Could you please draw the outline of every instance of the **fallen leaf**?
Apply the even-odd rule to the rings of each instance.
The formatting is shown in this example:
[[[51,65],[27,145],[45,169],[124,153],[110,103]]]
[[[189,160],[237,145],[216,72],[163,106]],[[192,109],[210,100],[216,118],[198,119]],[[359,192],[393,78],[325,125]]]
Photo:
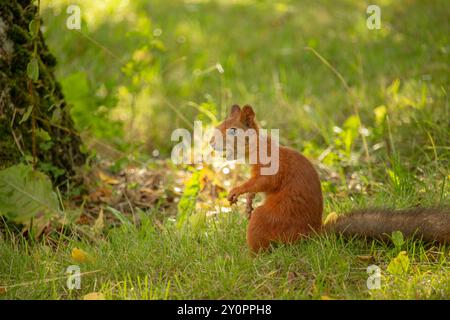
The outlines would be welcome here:
[[[88,254],[84,251],[81,249],[77,248],[73,248],[71,255],[74,261],[75,260],[77,262],[83,263],[89,260]]]
[[[321,300],[336,300],[327,295],[322,295],[321,298]]]
[[[410,261],[406,251],[401,251],[398,255],[398,256],[393,259],[392,259],[387,268],[387,271],[392,274],[399,275],[401,275],[407,273],[409,269],[410,263]]]
[[[89,293],[83,296],[83,300],[105,300],[105,297],[103,293],[99,292],[91,292],[93,293]]]
[[[373,261],[374,259],[374,257],[370,255],[358,255],[357,258],[362,261]]]
[[[326,218],[324,222],[324,224],[326,224],[331,223],[336,221],[338,217],[338,214],[337,213],[333,211],[334,212],[329,213]]]
[[[0,295],[3,294],[5,294],[7,292],[7,288],[5,287],[0,287]]]
[[[99,171],[98,174],[99,178],[101,181],[111,185],[116,185],[120,183],[121,182],[117,179],[106,174],[101,171]]]
[[[93,226],[93,229],[95,233],[101,233],[104,227],[104,217],[103,208],[100,208],[99,214],[97,220],[96,218],[95,222]]]
[[[298,276],[296,272],[290,271],[287,276],[288,278],[288,282],[291,282],[295,280]]]
[[[156,191],[149,188],[142,188],[140,189],[141,199],[139,200],[143,201],[153,203],[157,201],[160,197],[160,193]]]
[[[89,195],[90,200],[94,202],[109,202],[110,198],[111,198],[112,192],[110,189],[103,187],[97,189],[91,193]]]

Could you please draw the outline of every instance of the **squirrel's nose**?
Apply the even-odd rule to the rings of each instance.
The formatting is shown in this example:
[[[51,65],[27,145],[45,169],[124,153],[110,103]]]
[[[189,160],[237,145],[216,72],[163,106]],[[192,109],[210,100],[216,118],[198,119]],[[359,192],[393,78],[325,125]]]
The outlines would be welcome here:
[[[212,137],[210,141],[210,144],[212,148],[215,148],[215,137]]]

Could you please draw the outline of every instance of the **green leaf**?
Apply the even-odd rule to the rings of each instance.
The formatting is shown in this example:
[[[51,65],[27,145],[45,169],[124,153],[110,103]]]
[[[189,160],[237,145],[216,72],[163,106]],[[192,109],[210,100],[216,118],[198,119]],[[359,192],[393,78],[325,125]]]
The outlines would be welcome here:
[[[344,123],[343,126],[344,129],[351,129],[357,132],[357,131],[360,126],[360,121],[358,117],[354,115],[352,115],[348,117]]]
[[[132,222],[122,213],[114,208],[107,206],[106,208],[112,213],[113,213],[115,217],[119,219],[121,223],[125,225],[130,226],[132,225]]]
[[[375,116],[375,120],[377,124],[377,125],[381,125],[385,119],[387,114],[387,107],[383,105],[380,105],[374,109]]]
[[[52,174],[52,175],[55,179],[64,174],[65,170],[56,166],[51,163],[40,161],[38,165],[39,165],[39,170],[43,171],[41,172]],[[53,143],[51,142],[45,142],[47,143],[42,143],[38,146],[43,150],[48,150],[52,147],[49,145]]]
[[[392,83],[388,88],[387,91],[392,94],[392,96],[396,97],[398,93],[400,86],[400,79],[395,79]]]
[[[12,222],[25,225],[26,229],[30,227],[32,218],[33,232],[37,237],[45,227],[53,218],[61,216],[61,212],[59,206],[58,198],[52,187],[50,179],[44,174],[38,171],[34,171],[32,167],[24,164],[19,164],[0,171],[0,206],[1,210],[0,215],[3,215]]]
[[[32,79],[33,81],[37,81],[39,77],[39,65],[38,61],[36,57],[33,57],[30,61],[27,66],[27,74],[31,80]]]
[[[47,141],[39,143],[39,149],[43,151],[48,151],[53,147],[54,143],[51,141]],[[43,170],[44,172],[47,170]]]
[[[162,52],[166,51],[166,48],[164,44],[161,40],[155,39],[154,38],[151,42],[151,46],[156,49]]]
[[[29,32],[34,38],[37,35],[38,31],[38,23],[36,19],[33,19],[29,24]]]
[[[51,141],[51,137],[49,133],[43,129],[42,128],[38,128],[36,131],[36,137],[43,141]]]
[[[387,268],[387,271],[392,274],[397,275],[401,275],[407,273],[409,268],[410,262],[410,261],[405,251],[401,251],[396,258],[393,259],[389,264]]]
[[[28,120],[29,116],[30,116],[33,109],[33,106],[29,106],[27,110],[20,121],[19,124],[21,124],[26,121]]]
[[[404,240],[404,236],[403,236],[402,232],[398,231],[394,231],[393,233],[392,231],[392,236],[391,238],[396,248],[401,248],[405,242]]]

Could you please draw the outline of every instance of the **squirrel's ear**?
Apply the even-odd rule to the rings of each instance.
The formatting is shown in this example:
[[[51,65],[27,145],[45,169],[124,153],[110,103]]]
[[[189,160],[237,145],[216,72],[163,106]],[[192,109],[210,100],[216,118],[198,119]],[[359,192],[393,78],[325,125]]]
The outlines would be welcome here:
[[[241,118],[241,122],[247,126],[248,127],[253,127],[254,125],[255,112],[253,110],[251,106],[247,105],[245,105],[242,110],[240,118]]]
[[[231,109],[231,115],[233,116],[240,113],[241,111],[241,109],[239,105],[236,104],[232,106]]]

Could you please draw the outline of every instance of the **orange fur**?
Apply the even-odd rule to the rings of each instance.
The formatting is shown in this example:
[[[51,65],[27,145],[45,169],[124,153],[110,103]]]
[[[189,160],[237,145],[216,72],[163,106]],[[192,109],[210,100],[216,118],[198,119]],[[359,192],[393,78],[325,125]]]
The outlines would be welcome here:
[[[262,166],[259,162],[252,166],[250,179],[241,185],[234,188],[230,191],[228,198],[231,203],[235,203],[240,195],[247,193],[252,194],[262,192],[266,193],[266,199],[263,205],[256,208],[251,214],[247,234],[247,241],[250,248],[254,251],[267,248],[271,242],[293,242],[321,227],[323,201],[319,177],[313,166],[306,158],[296,151],[290,148],[279,146],[279,171],[273,175],[261,175],[260,170]],[[259,129],[254,119],[254,113],[250,106],[245,106],[241,111],[239,107],[233,106],[231,116],[216,128],[225,136],[226,130],[233,127],[243,129]]]
[[[273,175],[260,175],[263,166],[259,160],[252,166],[250,179],[244,183],[234,188],[229,192],[228,199],[232,205],[237,202],[239,195],[247,194],[247,211],[250,217],[247,233],[247,241],[250,248],[255,252],[268,248],[272,242],[292,243],[316,231],[338,233],[344,236],[362,236],[370,238],[385,239],[394,231],[398,230],[408,237],[414,237],[429,241],[445,242],[450,243],[450,215],[447,209],[423,208],[401,210],[381,209],[372,209],[358,210],[339,217],[326,225],[322,228],[323,199],[319,177],[313,165],[301,154],[290,148],[279,146],[279,171]],[[245,130],[254,128],[259,135],[259,128],[255,120],[255,113],[249,105],[242,108],[234,104],[229,118],[222,122],[217,128],[225,138],[228,129],[233,128]],[[264,204],[253,210],[252,203],[254,194],[262,191],[267,196]],[[249,141],[246,141],[246,152],[249,152]],[[213,138],[210,143],[215,147],[215,142]],[[269,137],[268,151],[271,142]]]

